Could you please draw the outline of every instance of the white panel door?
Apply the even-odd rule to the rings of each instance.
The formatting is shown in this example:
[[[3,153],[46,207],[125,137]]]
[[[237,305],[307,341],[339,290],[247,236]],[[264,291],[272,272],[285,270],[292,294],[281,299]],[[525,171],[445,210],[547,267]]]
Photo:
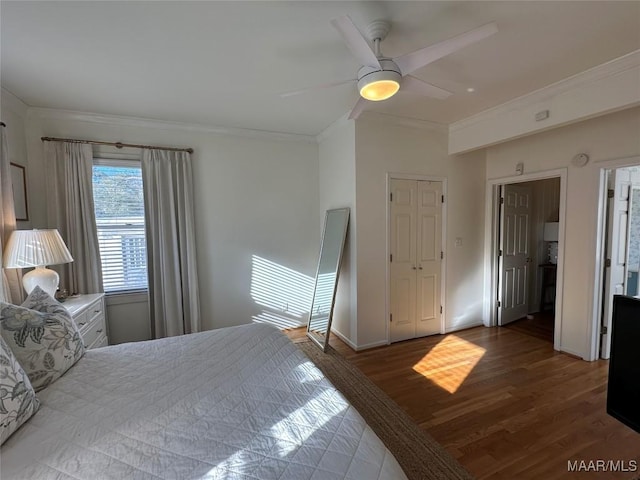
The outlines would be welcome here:
[[[392,180],[391,189],[390,241],[391,245],[390,272],[390,337],[391,343],[416,337],[416,246],[417,242],[416,225],[417,183],[413,180]]]
[[[442,182],[434,182],[393,179],[391,183],[390,238],[391,255],[390,262],[390,341],[395,342],[440,332],[440,308],[442,213]]]
[[[435,334],[440,332],[441,267],[442,237],[441,227],[442,223],[442,182],[418,181],[417,222],[417,258],[418,262],[417,279],[417,337]]]
[[[619,169],[613,171],[610,175],[610,187],[613,191],[613,196],[608,203],[608,216],[606,257],[610,262],[610,267],[606,268],[605,278],[604,306],[602,324],[603,330],[608,332],[601,335],[601,358],[609,359],[611,339],[613,296],[617,294],[624,294],[625,290],[626,272],[625,266],[627,253],[629,197],[631,186],[629,170]]]
[[[529,236],[529,232],[532,210],[532,191],[530,186],[516,185],[505,185],[503,189],[503,201],[501,211],[500,249],[501,247],[500,264],[499,292],[498,325],[504,325],[518,319],[525,317],[528,312],[528,304],[527,297],[531,258]]]

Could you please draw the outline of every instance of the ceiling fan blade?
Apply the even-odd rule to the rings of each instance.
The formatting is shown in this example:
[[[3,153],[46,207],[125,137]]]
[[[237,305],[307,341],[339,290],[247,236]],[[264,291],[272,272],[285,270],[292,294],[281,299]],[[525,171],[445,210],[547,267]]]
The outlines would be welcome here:
[[[328,83],[315,86],[295,91],[287,92],[279,95],[283,98],[293,96],[317,90],[324,89],[345,84],[352,83],[358,81],[355,79],[351,79],[343,81]]]
[[[415,77],[408,75],[408,76],[403,77],[400,92],[413,92],[425,96],[438,99],[445,99],[452,95],[452,92],[445,90],[423,81]]]
[[[418,69],[443,57],[492,35],[498,31],[497,23],[491,23],[470,31],[416,51],[393,59],[400,69],[403,76],[409,74]]]
[[[331,24],[338,30],[351,52],[362,65],[380,68],[380,64],[374,52],[368,42],[353,23],[349,16],[343,16],[331,20]]]
[[[367,100],[362,97],[359,97],[348,118],[351,119],[357,119],[364,110],[368,102]]]

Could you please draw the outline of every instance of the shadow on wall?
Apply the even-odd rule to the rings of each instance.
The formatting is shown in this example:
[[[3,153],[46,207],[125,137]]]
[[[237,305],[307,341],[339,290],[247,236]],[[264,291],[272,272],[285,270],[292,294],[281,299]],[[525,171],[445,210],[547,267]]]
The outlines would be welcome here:
[[[253,300],[263,310],[258,314],[253,316],[252,321],[258,323],[267,323],[275,326],[280,329],[296,328],[306,326],[313,294],[314,278],[256,255],[253,255],[252,260],[251,289],[250,293]]]

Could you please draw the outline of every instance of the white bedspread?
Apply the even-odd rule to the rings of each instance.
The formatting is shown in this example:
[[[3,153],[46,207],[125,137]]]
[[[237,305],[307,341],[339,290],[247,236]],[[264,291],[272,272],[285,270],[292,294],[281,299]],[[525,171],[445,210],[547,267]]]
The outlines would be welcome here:
[[[406,479],[405,475],[392,455],[354,409],[313,364],[283,334],[269,326],[257,324],[223,329],[185,336],[91,350],[59,380],[38,394],[42,404],[39,412],[1,447],[0,475],[3,480],[14,479],[257,479],[261,480]]]

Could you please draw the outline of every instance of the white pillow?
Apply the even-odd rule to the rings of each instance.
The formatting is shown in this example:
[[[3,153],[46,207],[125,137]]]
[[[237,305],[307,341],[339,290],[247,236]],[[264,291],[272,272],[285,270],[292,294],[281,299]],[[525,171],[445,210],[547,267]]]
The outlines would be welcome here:
[[[4,340],[0,336],[0,445],[27,420],[38,410],[40,404],[27,375],[18,362],[13,353]]]
[[[37,286],[21,306],[17,306],[0,302],[0,333],[29,377],[35,391],[42,390],[68,370],[84,353],[84,344],[75,324],[66,309],[58,302]]]

